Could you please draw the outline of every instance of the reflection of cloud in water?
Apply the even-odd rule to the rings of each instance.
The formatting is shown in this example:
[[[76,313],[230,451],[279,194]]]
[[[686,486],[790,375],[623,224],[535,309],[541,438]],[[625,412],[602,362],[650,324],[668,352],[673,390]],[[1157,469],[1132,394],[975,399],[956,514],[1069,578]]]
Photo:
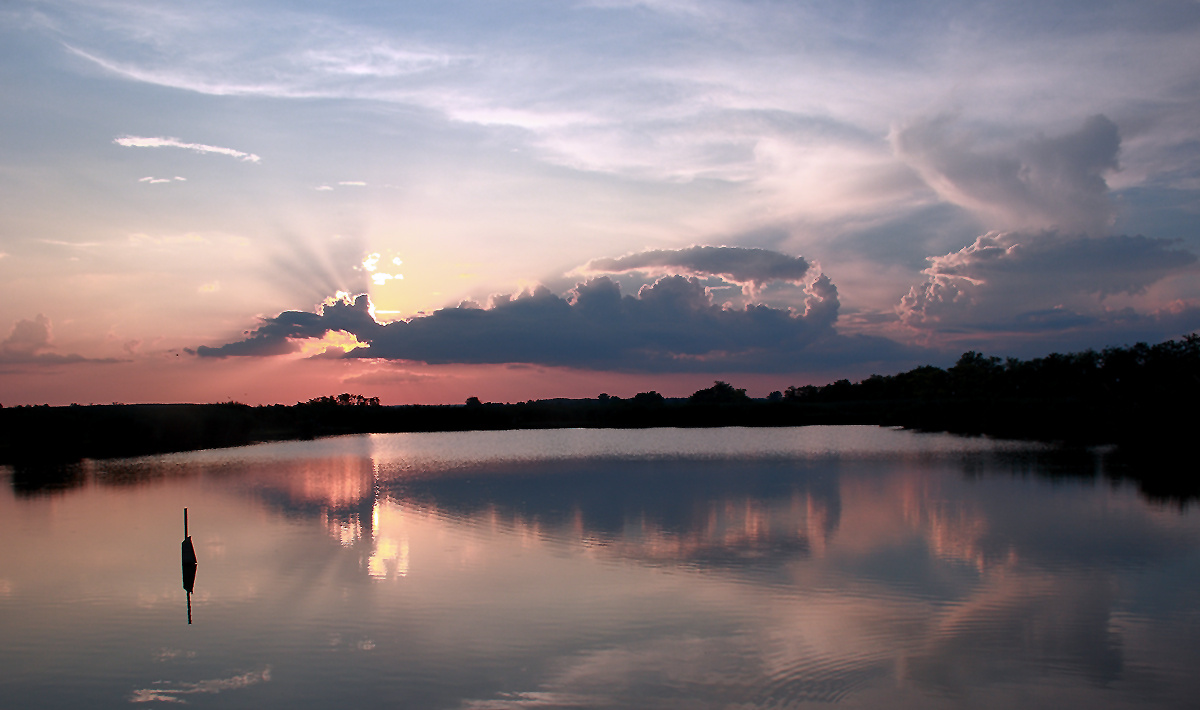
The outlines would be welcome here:
[[[501,526],[512,534],[543,539],[600,554],[653,564],[676,563],[718,568],[777,569],[782,563],[822,551],[837,528],[841,509],[837,468],[826,462],[820,466],[777,461],[739,462],[733,472],[729,461],[679,460],[564,462],[386,481],[380,485],[387,494],[406,508],[422,509],[456,524]]]
[[[508,710],[569,707],[610,708],[785,708],[807,703],[838,703],[887,674],[891,664],[877,654],[838,657],[819,654],[811,647],[805,655],[789,654],[771,639],[742,634],[716,638],[682,637],[659,639],[585,652],[564,660],[536,691],[502,694],[490,699],[472,699],[463,703],[464,710]]]
[[[343,510],[359,509],[365,501],[369,510],[375,487],[375,465],[370,457],[342,456],[292,460],[285,462],[257,463],[244,466],[239,477],[257,489],[264,498],[292,511]]]
[[[991,576],[977,592],[935,616],[923,646],[907,658],[901,677],[942,693],[962,694],[972,687],[1022,678],[1043,668],[1085,677],[1098,685],[1119,679],[1124,665],[1120,637],[1114,633],[1110,624],[1114,598],[1111,581],[1101,578],[1009,573]]]
[[[166,702],[183,703],[187,700],[181,696],[196,694],[217,694],[224,691],[235,690],[251,686],[261,682],[271,681],[270,666],[260,671],[250,672],[228,678],[204,680],[193,683],[181,682],[173,684],[167,681],[157,681],[152,688],[134,690],[129,700],[134,703],[149,702]]]
[[[501,693],[495,698],[484,700],[467,700],[462,705],[463,710],[521,710],[551,708],[600,707],[600,700],[594,697],[552,692],[535,691],[533,692],[523,692]]]
[[[522,678],[474,688],[462,708],[777,707],[839,702],[895,707],[958,704],[983,698],[999,707],[1020,703],[1020,694],[1069,686],[1079,707],[1092,689],[1131,683],[1164,632],[1137,617],[1126,617],[1129,581],[1149,587],[1136,571],[1154,560],[1167,560],[1195,538],[1195,525],[1107,488],[1012,479],[1033,466],[986,455],[865,460],[826,458],[753,460],[658,458],[502,462],[420,472],[355,454],[329,465],[290,462],[247,466],[256,495],[289,513],[317,518],[330,538],[328,566],[357,554],[360,578],[388,579],[410,600],[436,600],[407,613],[402,641],[458,651],[486,649],[488,659],[511,657]],[[1170,645],[1194,661],[1195,642],[1180,630]],[[394,648],[397,640],[381,630],[380,649]],[[366,650],[349,636],[344,650]],[[1194,610],[1194,594],[1177,605]]]
[[[931,553],[939,559],[966,562],[981,571],[996,564],[1011,565],[1015,563],[1015,551],[1010,545],[1003,551],[988,549],[983,544],[989,528],[986,516],[974,499],[958,497],[943,489],[943,479],[910,472],[899,477],[899,499],[905,522],[925,536]]]

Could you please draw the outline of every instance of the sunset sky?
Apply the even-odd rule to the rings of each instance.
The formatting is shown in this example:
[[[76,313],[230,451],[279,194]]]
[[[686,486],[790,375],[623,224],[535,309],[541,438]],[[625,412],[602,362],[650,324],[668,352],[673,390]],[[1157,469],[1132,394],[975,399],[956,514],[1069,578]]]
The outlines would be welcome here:
[[[966,350],[1021,357],[1179,337],[1200,327],[1200,1],[961,2],[655,0],[359,2],[8,0],[0,15],[0,404],[219,401],[287,403],[348,390],[397,404],[634,394],[649,389],[680,397],[722,378],[758,397],[789,386],[952,363]]]

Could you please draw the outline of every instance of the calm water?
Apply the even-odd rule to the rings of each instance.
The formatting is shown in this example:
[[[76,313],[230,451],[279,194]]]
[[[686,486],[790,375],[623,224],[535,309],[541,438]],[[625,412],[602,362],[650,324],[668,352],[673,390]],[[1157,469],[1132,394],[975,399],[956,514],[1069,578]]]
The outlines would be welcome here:
[[[1200,687],[1200,517],[1192,510],[1146,501],[1135,490],[1103,481],[1103,455],[864,427],[628,431],[590,430],[357,436],[81,465],[59,472],[55,487],[35,488],[26,472],[3,469],[0,491],[0,706],[7,708],[209,707],[232,708],[781,708],[834,705],[861,708],[1197,708]],[[185,505],[199,561],[189,622],[179,558]]]

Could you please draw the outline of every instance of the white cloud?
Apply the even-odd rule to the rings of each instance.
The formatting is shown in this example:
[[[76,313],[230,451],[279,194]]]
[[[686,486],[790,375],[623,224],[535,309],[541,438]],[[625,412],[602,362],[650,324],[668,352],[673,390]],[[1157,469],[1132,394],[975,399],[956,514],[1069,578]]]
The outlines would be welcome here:
[[[372,275],[372,279],[375,285],[385,285],[390,280],[403,280],[403,274],[390,274],[381,272],[377,272]]]
[[[431,109],[454,121],[519,131],[546,161],[581,169],[659,180],[747,180],[780,191],[790,204],[811,189],[833,196],[803,204],[802,209],[831,203],[856,211],[881,180],[897,185],[885,137],[889,127],[917,115],[959,107],[973,120],[990,125],[1021,123],[1034,130],[1057,130],[1064,116],[1104,112],[1125,124],[1126,114],[1175,106],[1200,65],[1193,51],[1198,28],[1184,21],[1166,32],[1120,4],[1083,24],[1067,21],[1074,8],[1032,9],[1020,22],[963,6],[935,6],[900,12],[886,5],[851,13],[820,3],[800,5],[712,0],[595,0],[548,9],[517,3],[495,24],[431,24],[422,32],[388,28],[421,26],[398,21],[368,25],[350,11],[292,12],[236,6],[219,13],[180,7],[135,10],[121,3],[87,8],[54,19],[55,30],[78,57],[134,80],[209,94],[365,100]],[[826,132],[819,137],[829,154],[808,162],[808,130],[795,130],[804,120],[851,128],[878,142],[866,149],[852,137]],[[836,160],[849,153],[865,174],[846,180]],[[1167,142],[1195,140],[1194,127]]]
[[[261,158],[257,155],[229,148],[204,144],[184,142],[177,138],[167,137],[144,137],[125,135],[114,139],[114,143],[127,147],[171,147],[189,150],[200,153],[210,153],[230,156],[242,161],[256,163],[260,162]],[[141,181],[169,181],[169,179],[142,178]]]

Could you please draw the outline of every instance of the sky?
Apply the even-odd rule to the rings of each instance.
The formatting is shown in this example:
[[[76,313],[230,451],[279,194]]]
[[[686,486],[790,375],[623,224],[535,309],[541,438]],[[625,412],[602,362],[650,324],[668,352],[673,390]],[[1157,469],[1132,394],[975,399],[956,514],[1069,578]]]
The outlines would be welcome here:
[[[679,397],[723,379],[755,396],[797,385],[900,372],[922,364],[950,365],[966,350],[1019,358],[1177,338],[1200,328],[1200,1],[1176,0],[1058,2],[658,0],[363,2],[8,0],[0,15],[0,404],[233,401],[288,404],[342,391],[380,397],[387,404],[498,401],[658,392]]]

